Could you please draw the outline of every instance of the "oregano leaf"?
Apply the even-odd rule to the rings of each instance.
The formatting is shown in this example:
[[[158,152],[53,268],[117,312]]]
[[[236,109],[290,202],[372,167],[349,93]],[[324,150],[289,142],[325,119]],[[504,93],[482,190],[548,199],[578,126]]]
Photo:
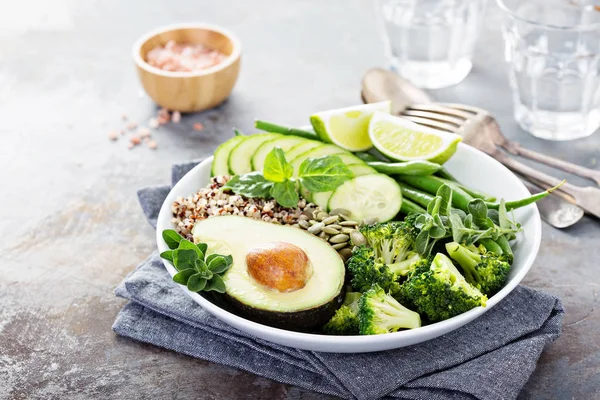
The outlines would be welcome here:
[[[203,289],[206,291],[215,291],[219,293],[225,293],[226,291],[226,287],[224,282],[220,275],[214,275],[207,284],[205,288]]]
[[[183,238],[176,231],[172,229],[167,229],[162,232],[162,235],[163,239],[167,245],[171,250],[178,248],[179,244]]]
[[[196,274],[196,270],[189,268],[191,269],[185,269],[180,271],[173,276],[173,281],[179,284],[183,285],[187,285],[188,280],[192,275]]]
[[[201,276],[201,274],[195,274],[191,276],[190,276],[187,282],[187,289],[193,292],[198,292],[204,289],[206,285],[207,281],[204,277]]]

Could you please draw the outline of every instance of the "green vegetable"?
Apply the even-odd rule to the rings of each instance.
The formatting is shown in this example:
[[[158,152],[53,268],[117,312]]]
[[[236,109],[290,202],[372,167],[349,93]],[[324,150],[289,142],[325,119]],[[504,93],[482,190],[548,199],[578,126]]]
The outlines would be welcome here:
[[[416,160],[418,161],[399,162],[391,163],[376,161],[371,161],[367,162],[368,165],[374,168],[379,172],[389,175],[403,174],[408,175],[430,175],[440,170],[442,166],[438,164],[427,161]]]
[[[336,312],[329,322],[323,326],[323,331],[328,334],[335,335],[359,335],[358,305],[358,301],[362,294],[355,292],[348,292],[345,296],[344,303]]]
[[[510,264],[503,260],[501,256],[488,252],[474,246],[467,247],[455,242],[445,244],[446,250],[449,256],[461,266],[466,280],[472,285],[488,296],[491,296],[500,290],[506,282],[510,271]]]
[[[434,198],[434,196],[414,188],[401,181],[396,181],[400,187],[404,201],[407,199],[411,200],[417,204],[423,207],[427,207],[427,206]]]
[[[304,160],[299,167],[299,181],[302,186],[312,193],[327,192],[333,190],[346,181],[353,178],[353,173],[344,163],[339,156],[333,155],[314,158],[309,158]]]
[[[269,181],[279,183],[284,182],[293,176],[293,168],[286,160],[283,150],[278,147],[274,147],[266,156],[264,161],[263,174],[264,178]]]
[[[251,172],[251,173],[240,175],[236,175],[229,180],[224,186],[224,189],[228,189],[238,194],[251,198],[269,198],[271,195],[271,190],[273,186],[273,183],[265,179],[261,172]]]
[[[403,197],[400,212],[401,212],[405,214],[415,213],[419,214],[427,212],[426,211],[423,207],[405,197]]]
[[[299,200],[297,181],[312,193],[332,191],[349,179],[353,178],[353,173],[338,156],[326,156],[305,159],[300,166],[297,180],[293,178],[293,168],[287,161],[284,153],[279,147],[274,147],[266,156],[262,173],[258,171],[240,175],[236,175],[225,184],[224,190],[230,190],[237,194],[249,197],[274,198],[282,207],[296,207]]]
[[[195,244],[181,236],[173,230],[164,230],[162,235],[170,250],[164,252],[159,255],[169,261],[178,271],[173,277],[174,282],[187,286],[188,290],[195,292],[204,291],[216,291],[220,293],[225,293],[226,289],[222,276],[233,264],[233,258],[229,255],[225,256],[217,254],[212,254],[206,257],[208,246],[204,243]]]
[[[389,222],[385,223],[377,223],[369,225],[363,225],[360,229],[360,231],[366,239],[368,243],[373,249],[376,262],[386,264],[391,271],[394,272],[394,265],[404,261],[414,255],[415,251],[415,242],[418,232],[416,228],[408,223],[400,222]]]
[[[475,198],[480,198],[486,201],[494,202],[496,199],[495,197],[476,190],[469,187],[461,183],[449,172],[444,168],[443,168],[436,172],[437,176],[444,179],[446,183],[451,185],[451,183],[458,186],[461,189],[470,195]]]
[[[316,140],[320,140],[320,138],[313,132],[291,127],[276,124],[262,120],[256,119],[255,122],[255,128],[268,132],[277,133],[287,135],[297,136],[309,139]]]
[[[237,136],[245,136],[243,132],[242,132],[236,128],[234,128],[233,131],[234,131],[234,135]]]
[[[401,286],[400,295],[400,300],[409,307],[416,310],[420,314],[432,322],[442,321],[463,313],[479,306],[485,307],[487,299],[477,288],[468,283],[446,255],[438,253],[430,264],[426,262],[420,263]]]
[[[359,300],[358,310],[359,328],[360,334],[366,335],[392,333],[404,328],[407,329],[413,329],[421,326],[421,318],[419,314],[405,307],[396,300],[382,288],[378,285],[373,285],[369,290],[365,292]]]
[[[394,294],[399,291],[400,286],[397,280],[397,276],[383,262],[376,261],[374,249],[364,245],[353,248],[351,259],[348,260],[347,268],[351,276],[351,284],[353,289],[359,292],[364,292],[370,289],[373,284],[377,284],[385,290]]]

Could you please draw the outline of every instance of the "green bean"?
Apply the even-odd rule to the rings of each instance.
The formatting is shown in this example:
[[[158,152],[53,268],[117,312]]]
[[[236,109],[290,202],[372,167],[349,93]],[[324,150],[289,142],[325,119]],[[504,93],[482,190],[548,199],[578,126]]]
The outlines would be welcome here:
[[[465,186],[456,181],[452,181],[447,179],[440,178],[453,189],[458,188],[470,195],[474,198],[479,198],[485,201],[492,202],[496,201],[496,198],[492,196],[486,194],[475,190]]]
[[[426,208],[429,202],[434,199],[434,196],[428,193],[423,192],[412,187],[403,182],[397,181],[398,184],[401,190],[402,195],[403,199],[409,199],[417,204]]]
[[[421,214],[426,213],[426,209],[406,198],[403,198],[402,200],[400,212],[404,213],[405,214],[413,213],[417,213]]]
[[[490,238],[485,238],[480,240],[479,239],[479,243],[483,245],[486,249],[486,250],[494,253],[498,255],[502,255],[503,254],[503,250],[501,246]]]
[[[459,183],[459,181],[445,168],[441,168],[440,170],[436,172],[436,175],[441,178]]]
[[[376,156],[370,153],[366,152],[359,152],[355,153],[355,155],[362,160],[366,162],[380,162],[381,160]]]
[[[368,165],[374,168],[379,172],[389,175],[403,174],[406,175],[430,175],[439,170],[442,167],[438,164],[427,161],[409,161],[407,162],[386,163],[384,162],[367,162]]]
[[[276,124],[266,121],[255,119],[255,127],[258,129],[269,132],[301,137],[314,140],[320,140],[320,138],[313,132],[291,127]]]
[[[447,183],[441,178],[433,176],[420,176],[398,175],[397,178],[415,188],[419,189],[435,196],[439,187]],[[468,204],[473,198],[473,197],[459,188],[451,187],[452,191],[452,205],[466,212]]]

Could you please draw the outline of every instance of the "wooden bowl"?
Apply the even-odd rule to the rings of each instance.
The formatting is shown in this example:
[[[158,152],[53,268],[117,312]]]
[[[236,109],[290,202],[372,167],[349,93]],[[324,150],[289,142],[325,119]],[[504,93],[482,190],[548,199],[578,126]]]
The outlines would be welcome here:
[[[223,28],[206,24],[179,24],[165,27],[142,36],[135,44],[133,50],[133,56],[139,78],[145,91],[157,104],[170,110],[175,110],[183,112],[193,112],[208,109],[216,106],[223,102],[230,94],[236,82],[239,73],[241,54],[241,45],[237,37]],[[189,43],[199,43],[220,51],[228,56],[225,60],[214,66],[201,71],[193,72],[180,72],[166,71],[149,65],[146,61],[146,55],[152,49],[158,46],[163,46],[170,40]]]

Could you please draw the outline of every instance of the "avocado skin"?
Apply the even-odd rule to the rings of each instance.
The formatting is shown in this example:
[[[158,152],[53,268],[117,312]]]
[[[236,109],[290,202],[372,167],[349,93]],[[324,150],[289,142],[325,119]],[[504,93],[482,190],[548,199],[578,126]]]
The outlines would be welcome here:
[[[343,287],[339,294],[333,299],[327,303],[315,308],[294,312],[280,312],[254,308],[245,304],[226,294],[224,296],[229,303],[235,308],[237,314],[252,321],[277,328],[294,331],[303,332],[314,332],[327,323],[341,306],[344,300],[345,294],[345,287]]]

